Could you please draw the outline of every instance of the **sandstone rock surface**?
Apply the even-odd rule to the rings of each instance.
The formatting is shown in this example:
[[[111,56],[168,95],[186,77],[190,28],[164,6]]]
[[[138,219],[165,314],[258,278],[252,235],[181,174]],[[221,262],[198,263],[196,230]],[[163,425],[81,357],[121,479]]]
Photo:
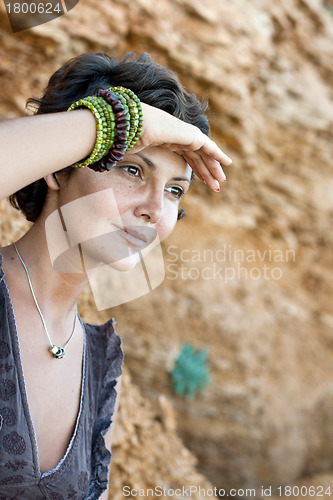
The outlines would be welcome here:
[[[173,0],[126,0],[83,1],[64,17],[33,30],[12,35],[4,11],[0,10],[1,117],[12,117],[23,113],[26,98],[40,92],[51,72],[71,56],[86,51],[108,51],[118,56],[129,50],[151,52],[158,61],[175,69],[188,88],[209,100],[213,137],[234,160],[220,194],[211,193],[201,183],[195,183],[184,205],[189,215],[164,245],[166,281],[149,295],[111,311],[117,319],[119,332],[124,340],[126,362],[136,383],[157,408],[162,393],[177,411],[179,433],[199,459],[200,469],[216,486],[228,489],[288,484],[306,476],[333,471],[332,417],[333,393],[332,233],[333,205],[332,155],[333,117],[332,81],[333,55],[333,6],[331,1],[310,0],[234,2]],[[193,401],[177,398],[170,389],[170,369],[183,341],[188,341],[199,347],[209,347],[212,382],[208,390]],[[1,203],[2,239],[9,241],[24,223]],[[90,317],[91,301],[87,294],[82,300],[81,309]],[[100,323],[110,315],[110,311],[97,314]],[[138,454],[131,464],[141,470]]]

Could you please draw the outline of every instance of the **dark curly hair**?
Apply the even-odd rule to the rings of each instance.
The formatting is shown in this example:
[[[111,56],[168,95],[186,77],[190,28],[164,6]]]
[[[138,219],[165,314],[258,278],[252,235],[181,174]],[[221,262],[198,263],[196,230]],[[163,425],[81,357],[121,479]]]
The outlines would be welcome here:
[[[94,94],[98,88],[106,88],[119,85],[132,89],[143,103],[159,108],[180,119],[196,126],[205,134],[209,135],[209,126],[208,121],[204,113],[207,107],[205,103],[201,103],[194,94],[188,93],[178,79],[174,72],[152,60],[148,53],[137,56],[129,52],[121,62],[105,54],[99,53],[87,53],[71,59],[51,76],[43,96],[39,98],[29,98],[26,106],[33,109],[36,114],[44,114],[65,111],[75,100]],[[47,191],[47,185],[44,179],[40,179],[12,194],[9,199],[12,205],[23,212],[27,220],[35,222],[42,211]],[[74,169],[70,166],[58,171],[70,174]],[[182,218],[185,212],[180,208],[178,218]]]

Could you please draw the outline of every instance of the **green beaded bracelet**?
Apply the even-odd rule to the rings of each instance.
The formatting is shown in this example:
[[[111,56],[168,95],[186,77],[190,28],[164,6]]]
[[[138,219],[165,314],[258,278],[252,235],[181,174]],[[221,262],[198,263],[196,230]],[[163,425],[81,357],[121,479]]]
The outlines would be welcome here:
[[[125,112],[123,118],[119,118],[117,109],[113,110],[115,98],[110,101],[107,94],[103,97],[98,95],[90,96],[80,99],[72,104],[67,110],[70,111],[80,108],[88,108],[94,115],[96,123],[96,140],[94,148],[90,155],[86,158],[72,165],[74,167],[84,167],[89,166],[97,171],[103,171],[110,168],[105,166],[117,162],[120,150],[127,151],[133,147],[139,138],[142,131],[143,119],[142,107],[140,101],[133,91],[123,87],[120,86],[107,89],[112,91]],[[121,139],[117,139],[119,133],[123,136]],[[127,125],[124,127],[124,117]],[[110,151],[109,159],[107,158]]]
[[[124,98],[129,109],[130,119],[130,126],[128,144],[127,151],[133,147],[141,135],[143,123],[143,118],[142,107],[140,101],[134,92],[130,89],[125,88],[121,86],[117,86],[115,87],[109,88],[121,99],[122,103]]]
[[[115,117],[112,108],[103,98],[94,96],[89,96],[75,102],[69,107],[67,111],[71,111],[75,109],[85,107],[89,109],[94,115],[96,123],[96,140],[94,148],[88,158],[72,165],[74,167],[86,167],[104,157],[112,146],[114,141]]]
[[[123,94],[128,106],[130,118],[130,124],[128,140],[128,145],[127,150],[130,149],[130,146],[135,135],[138,123],[138,121],[136,117],[137,115],[137,109],[135,103],[130,98],[127,94]]]
[[[137,107],[138,119],[139,122],[137,128],[136,133],[133,139],[133,145],[134,145],[141,135],[143,123],[143,115],[141,103],[140,101],[134,92],[130,89],[129,89],[122,87],[122,91],[132,98],[130,99],[132,99],[135,103]]]
[[[111,106],[101,97],[101,105],[103,109],[105,118],[105,123],[103,131],[103,137],[105,141],[105,153],[102,155],[105,156],[114,144],[115,134],[115,117]]]

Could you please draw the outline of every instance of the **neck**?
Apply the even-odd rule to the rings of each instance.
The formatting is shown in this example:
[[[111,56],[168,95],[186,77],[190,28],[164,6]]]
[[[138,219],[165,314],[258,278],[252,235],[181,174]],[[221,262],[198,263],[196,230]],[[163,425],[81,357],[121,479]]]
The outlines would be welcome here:
[[[17,243],[17,247],[24,262],[28,270],[35,294],[46,321],[53,323],[59,321],[59,317],[63,318],[66,322],[67,317],[72,319],[78,298],[88,281],[85,273],[67,273],[56,271],[52,265],[46,240],[45,231],[45,225],[43,220],[38,220],[31,228]],[[25,275],[25,272],[21,263],[16,255],[19,264]],[[26,277],[27,287],[29,285]]]

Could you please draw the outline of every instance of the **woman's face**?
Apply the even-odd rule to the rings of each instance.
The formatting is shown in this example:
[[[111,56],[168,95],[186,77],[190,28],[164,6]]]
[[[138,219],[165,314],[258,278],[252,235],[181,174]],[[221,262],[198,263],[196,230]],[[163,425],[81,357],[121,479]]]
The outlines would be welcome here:
[[[130,270],[139,260],[139,252],[154,242],[155,246],[170,235],[176,224],[180,200],[188,190],[191,180],[191,169],[182,157],[161,147],[150,146],[137,153],[127,152],[124,159],[108,172],[99,173],[87,168],[75,170],[67,183],[62,183],[58,195],[58,203],[72,244],[81,244],[86,264],[90,267],[96,266],[96,262],[108,264],[120,270]]]

